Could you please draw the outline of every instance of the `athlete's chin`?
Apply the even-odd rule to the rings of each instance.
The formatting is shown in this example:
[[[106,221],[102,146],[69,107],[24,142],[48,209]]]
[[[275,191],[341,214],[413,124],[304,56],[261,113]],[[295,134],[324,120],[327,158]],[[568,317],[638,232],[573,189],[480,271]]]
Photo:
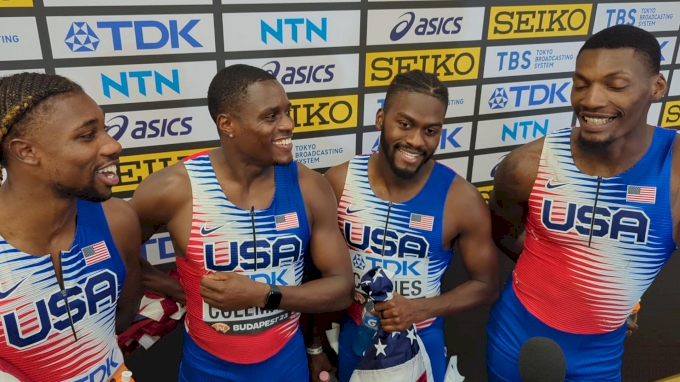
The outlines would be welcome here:
[[[276,165],[287,165],[293,162],[295,160],[294,159],[291,152],[291,155],[282,156],[278,156],[273,158],[273,163]]]

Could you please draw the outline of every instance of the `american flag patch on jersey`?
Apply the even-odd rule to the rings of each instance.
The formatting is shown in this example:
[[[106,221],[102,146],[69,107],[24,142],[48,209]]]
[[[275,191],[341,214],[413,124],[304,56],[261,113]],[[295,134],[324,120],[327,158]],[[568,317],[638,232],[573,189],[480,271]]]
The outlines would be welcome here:
[[[275,215],[276,229],[279,230],[285,230],[289,229],[298,228],[299,226],[298,220],[296,212],[292,212],[287,214],[279,215]]]
[[[110,258],[110,254],[105,241],[101,241],[97,243],[90,246],[84,247],[82,250],[85,260],[87,266],[91,265]]]
[[[409,227],[423,230],[432,231],[433,228],[434,218],[433,216],[417,214],[412,213],[410,217]]]
[[[654,204],[655,202],[656,191],[656,187],[644,186],[635,186],[629,185],[627,188],[626,201],[633,202],[647,203]]]

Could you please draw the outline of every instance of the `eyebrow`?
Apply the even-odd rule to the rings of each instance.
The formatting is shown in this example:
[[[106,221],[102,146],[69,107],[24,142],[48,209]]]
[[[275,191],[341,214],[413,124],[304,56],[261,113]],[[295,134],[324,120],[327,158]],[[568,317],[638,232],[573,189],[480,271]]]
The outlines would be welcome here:
[[[266,115],[272,112],[277,112],[280,110],[279,106],[273,106],[263,110],[260,114],[262,116]],[[288,103],[284,109],[288,109],[292,107],[292,103],[288,102]]]
[[[408,115],[402,112],[397,112],[397,115],[402,117],[408,120],[412,123],[414,122],[413,118],[412,118]],[[443,126],[443,124],[439,122],[434,122],[436,123],[432,123],[425,126],[426,128],[431,127],[439,127]]]
[[[97,118],[93,118],[84,123],[75,129],[76,131],[88,128],[92,126],[92,125],[96,125],[98,123],[98,119]]]
[[[620,70],[606,75],[605,78],[609,78],[620,75],[625,75],[629,74],[622,70]],[[574,73],[574,77],[578,77],[580,79],[588,81],[587,80],[587,79],[582,75],[576,72]]]

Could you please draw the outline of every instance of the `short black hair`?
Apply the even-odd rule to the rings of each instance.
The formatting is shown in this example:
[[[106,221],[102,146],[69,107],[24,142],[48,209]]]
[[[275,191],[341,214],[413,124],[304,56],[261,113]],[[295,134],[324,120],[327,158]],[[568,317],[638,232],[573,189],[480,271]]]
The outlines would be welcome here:
[[[275,76],[260,68],[243,64],[235,64],[220,70],[211,81],[208,91],[208,109],[213,120],[217,123],[217,116],[222,113],[234,113],[239,103],[246,99],[247,95],[246,89],[252,84],[260,81],[273,80],[277,80]]]
[[[386,94],[383,108],[386,113],[394,97],[398,94],[404,92],[414,92],[432,96],[444,104],[447,108],[449,99],[448,90],[441,82],[435,74],[426,72],[419,70],[413,70],[396,75],[389,86]]]
[[[579,51],[579,56],[582,51],[589,49],[614,49],[629,48],[633,49],[635,53],[648,67],[651,75],[658,74],[660,70],[661,54],[661,49],[657,39],[649,32],[641,28],[630,25],[617,25],[604,29],[593,35],[587,40]]]
[[[80,85],[65,77],[57,75],[29,72],[24,72],[0,78],[0,164],[7,165],[3,153],[2,146],[7,137],[17,137],[25,133],[31,123],[31,118],[35,117],[36,109],[48,99],[58,95],[70,93],[83,93],[84,91]]]

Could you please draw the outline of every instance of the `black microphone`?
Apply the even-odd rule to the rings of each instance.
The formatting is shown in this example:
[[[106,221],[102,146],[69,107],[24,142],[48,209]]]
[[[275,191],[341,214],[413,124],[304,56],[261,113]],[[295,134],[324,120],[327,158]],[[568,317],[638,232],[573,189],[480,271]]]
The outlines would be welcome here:
[[[544,337],[533,337],[524,343],[519,354],[518,365],[520,374],[523,382],[563,382],[566,377],[566,360],[563,352],[559,345],[552,339]]]

